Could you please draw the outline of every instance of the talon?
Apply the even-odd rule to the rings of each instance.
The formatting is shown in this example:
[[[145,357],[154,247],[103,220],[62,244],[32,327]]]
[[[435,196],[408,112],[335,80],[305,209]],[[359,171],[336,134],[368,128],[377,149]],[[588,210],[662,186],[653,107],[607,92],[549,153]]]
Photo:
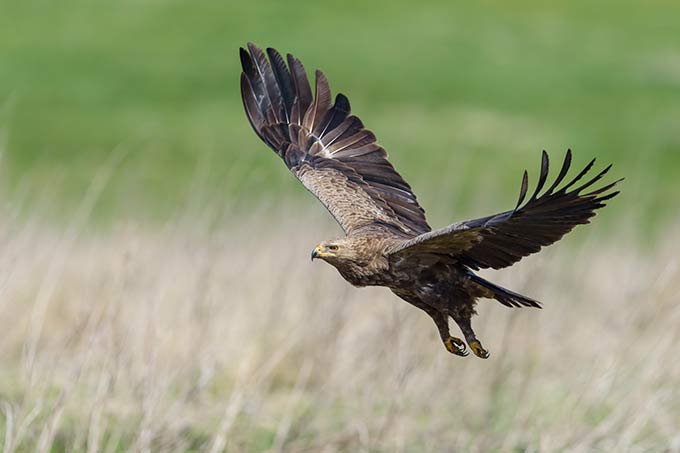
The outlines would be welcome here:
[[[450,337],[444,341],[444,345],[449,352],[456,355],[464,357],[470,354],[467,352],[465,343],[461,339],[453,337]]]
[[[488,351],[483,348],[481,344],[478,340],[475,340],[471,342],[470,341],[469,345],[475,355],[483,359],[487,359],[490,355]]]

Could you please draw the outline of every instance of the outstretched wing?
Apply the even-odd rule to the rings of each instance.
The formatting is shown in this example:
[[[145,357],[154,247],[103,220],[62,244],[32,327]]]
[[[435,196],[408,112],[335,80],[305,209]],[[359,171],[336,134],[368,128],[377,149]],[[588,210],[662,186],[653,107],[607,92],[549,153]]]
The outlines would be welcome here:
[[[241,47],[240,54],[243,71],[241,75],[241,94],[248,118],[257,135],[279,155],[294,174],[328,209],[348,235],[371,230],[411,237],[430,231],[424,213],[411,189],[388,161],[386,151],[376,143],[376,136],[364,127],[360,119],[350,113],[350,103],[344,95],[338,93],[333,104],[327,79],[320,71],[316,71],[316,84],[314,97],[302,63],[288,53],[286,62],[276,50],[269,48],[266,55],[258,48],[249,42],[247,51]]]
[[[609,171],[611,164],[587,182],[575,188],[571,189],[593,166],[595,158],[572,180],[561,188],[555,191],[565,177],[571,165],[572,151],[568,150],[560,172],[553,184],[544,192],[540,194],[547,180],[549,164],[548,154],[543,150],[541,170],[537,187],[527,202],[522,204],[527,195],[528,177],[525,170],[522,182],[519,200],[515,209],[486,217],[457,223],[438,230],[426,233],[404,242],[400,247],[392,252],[395,257],[406,258],[424,254],[431,254],[448,256],[473,269],[488,268],[498,269],[509,266],[523,258],[560,239],[577,225],[589,223],[589,219],[595,215],[595,210],[605,206],[604,202],[616,196],[619,192],[609,192],[621,179],[595,190],[589,191],[593,184]]]

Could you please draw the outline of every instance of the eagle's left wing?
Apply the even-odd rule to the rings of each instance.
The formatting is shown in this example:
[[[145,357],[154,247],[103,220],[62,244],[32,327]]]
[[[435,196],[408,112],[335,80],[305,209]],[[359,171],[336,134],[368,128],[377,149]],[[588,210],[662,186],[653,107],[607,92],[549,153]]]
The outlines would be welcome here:
[[[350,112],[349,100],[339,93],[332,104],[330,87],[324,74],[316,70],[316,86],[313,94],[304,68],[298,59],[288,53],[286,61],[275,49],[266,49],[267,55],[253,44],[248,44],[248,50],[241,49],[240,56],[243,69],[241,76],[241,93],[247,116],[257,135],[279,155],[291,171],[326,207],[348,235],[371,232],[392,234],[402,237],[413,237],[430,230],[424,212],[411,188],[388,161],[385,149],[378,145],[375,135],[365,128],[361,120]]]
[[[621,179],[593,191],[586,191],[612,167],[607,167],[587,182],[575,188],[571,189],[593,166],[594,159],[571,181],[559,189],[555,190],[565,177],[571,164],[571,151],[568,150],[559,175],[549,188],[540,194],[547,180],[549,163],[547,152],[543,151],[541,170],[537,187],[527,202],[522,205],[527,193],[527,172],[525,171],[521,187],[519,200],[515,209],[482,218],[460,222],[441,229],[426,233],[404,242],[392,252],[393,258],[404,259],[424,254],[447,256],[473,269],[488,268],[498,269],[510,266],[524,257],[537,252],[543,247],[556,242],[577,225],[589,223],[589,219],[595,215],[595,210],[605,206],[604,202],[616,196],[619,192],[609,192]]]

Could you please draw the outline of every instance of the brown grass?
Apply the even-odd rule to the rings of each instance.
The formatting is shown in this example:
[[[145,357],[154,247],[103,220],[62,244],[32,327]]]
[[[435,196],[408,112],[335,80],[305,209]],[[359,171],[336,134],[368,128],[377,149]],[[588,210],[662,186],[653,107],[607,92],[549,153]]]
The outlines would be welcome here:
[[[276,220],[262,212],[211,228],[211,222],[188,216],[159,229],[130,224],[97,233],[84,231],[79,221],[64,229],[5,218],[0,224],[0,444],[6,451],[363,451],[552,451],[559,450],[652,451],[680,449],[680,304],[679,234],[670,239],[653,255],[631,245],[625,236],[599,240],[595,235],[572,239],[507,271],[485,274],[503,285],[545,301],[545,310],[507,309],[492,301],[482,301],[474,326],[492,355],[489,360],[453,357],[443,349],[430,318],[381,288],[353,289],[329,265],[308,262],[310,248],[328,235],[318,232],[322,210],[309,214],[290,211]]]

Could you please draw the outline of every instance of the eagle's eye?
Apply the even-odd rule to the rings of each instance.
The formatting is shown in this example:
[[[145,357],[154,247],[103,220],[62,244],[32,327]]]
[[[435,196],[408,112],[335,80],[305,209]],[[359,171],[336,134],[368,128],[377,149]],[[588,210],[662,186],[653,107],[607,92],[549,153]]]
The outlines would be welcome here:
[[[328,248],[329,250],[334,252],[338,250],[339,247],[336,245],[329,245]]]

